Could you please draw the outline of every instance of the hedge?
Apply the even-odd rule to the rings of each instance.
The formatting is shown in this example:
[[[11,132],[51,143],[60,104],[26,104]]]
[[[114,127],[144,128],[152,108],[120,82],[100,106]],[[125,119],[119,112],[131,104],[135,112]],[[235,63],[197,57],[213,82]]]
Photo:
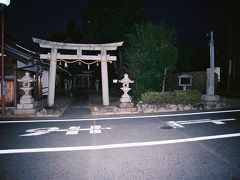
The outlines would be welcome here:
[[[189,90],[185,91],[179,90],[174,90],[176,91],[168,92],[148,92],[141,95],[141,100],[143,103],[150,104],[193,104],[199,102],[201,95],[202,95],[200,91],[196,90]]]

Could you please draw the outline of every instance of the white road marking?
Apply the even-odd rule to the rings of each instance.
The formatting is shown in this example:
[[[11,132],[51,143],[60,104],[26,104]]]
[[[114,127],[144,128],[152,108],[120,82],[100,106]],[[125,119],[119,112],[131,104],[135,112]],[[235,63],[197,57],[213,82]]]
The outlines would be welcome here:
[[[97,118],[92,118],[74,119],[56,119],[48,120],[44,119],[34,120],[22,120],[16,121],[12,120],[8,121],[0,121],[0,124],[13,123],[36,123],[61,122],[71,122],[88,121],[94,121],[109,120],[113,120],[130,119],[135,119],[152,118],[170,117],[187,116],[195,115],[212,114],[228,113],[233,112],[240,112],[240,110],[224,110],[222,111],[210,111],[204,112],[186,113],[168,114],[156,115],[138,116],[119,117],[115,117]]]
[[[231,118],[229,119],[218,119],[214,120],[210,119],[206,119],[192,120],[181,121],[177,121],[175,122],[183,125],[186,124],[191,124],[206,123],[210,123],[208,122],[213,123],[227,121],[233,121],[237,119]]]
[[[50,133],[51,132],[59,131],[59,128],[57,127],[47,127],[43,128],[39,128],[31,129],[26,130],[26,133],[28,134],[18,135],[21,136],[25,137],[32,136],[37,136]]]
[[[66,135],[76,135],[80,132],[78,131],[89,131],[90,134],[97,134],[101,133],[101,130],[111,130],[111,127],[102,128],[101,125],[93,125],[95,126],[90,126],[90,128],[82,128],[81,130],[80,126],[72,126],[68,129],[61,129],[57,127],[52,127],[38,128],[26,130],[26,133],[28,134],[18,135],[21,136],[25,137],[28,136],[37,136],[50,133],[53,132],[66,132]]]
[[[175,128],[183,128],[185,127],[179,124],[174,121],[168,121],[167,124],[172,127]]]
[[[78,134],[80,130],[80,126],[72,126],[67,130],[66,135],[74,135]]]
[[[96,134],[101,133],[101,126],[99,125],[94,125],[96,126],[91,126],[90,129],[90,134]]]
[[[212,121],[212,123],[219,125],[227,124],[225,122],[219,121]]]
[[[180,121],[176,121],[176,123],[183,124],[192,124],[205,123],[213,121],[210,119],[198,119],[196,120],[188,120]]]
[[[181,125],[185,125],[192,124],[209,123],[213,123],[219,125],[225,124],[225,121],[233,121],[237,119],[231,118],[229,119],[218,119],[214,120],[210,119],[202,119],[194,120],[178,121],[168,121],[167,124],[172,127],[175,128],[183,128],[185,127]]]
[[[112,149],[123,148],[140,147],[151,146],[162,145],[173,144],[191,142],[203,141],[207,140],[222,139],[227,138],[240,137],[240,133],[234,133],[232,134],[226,134],[207,136],[195,137],[191,138],[177,139],[167,140],[157,141],[141,142],[133,143],[113,144],[100,145],[88,146],[81,146],[65,147],[45,148],[40,148],[20,149],[12,149],[0,150],[0,154],[12,154],[27,153],[31,153],[50,152],[60,152],[79,151],[98,150]]]

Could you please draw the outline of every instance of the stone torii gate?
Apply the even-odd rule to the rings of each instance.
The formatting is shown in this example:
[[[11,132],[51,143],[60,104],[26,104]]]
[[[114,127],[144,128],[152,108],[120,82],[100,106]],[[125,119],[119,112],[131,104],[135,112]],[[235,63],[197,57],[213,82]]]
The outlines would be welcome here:
[[[85,61],[93,61],[97,63],[101,63],[101,67],[102,89],[102,96],[103,106],[108,106],[109,104],[109,96],[108,75],[108,71],[107,62],[111,62],[117,60],[116,56],[111,56],[107,54],[107,51],[111,50],[117,50],[118,47],[122,46],[123,42],[110,43],[104,44],[84,44],[66,43],[56,42],[39,39],[33,37],[33,42],[38,43],[40,47],[45,48],[51,49],[51,52],[47,54],[40,54],[40,58],[42,59],[46,59],[50,60],[50,64],[48,94],[48,107],[52,107],[54,105],[55,93],[56,66],[58,60],[59,61],[65,61],[66,63],[67,59],[69,62],[74,61],[84,62]],[[60,49],[65,50],[72,50],[77,51],[75,55],[66,54],[62,54],[58,53],[59,48]],[[83,50],[88,51],[98,51],[101,53],[97,55],[83,55],[82,52]]]

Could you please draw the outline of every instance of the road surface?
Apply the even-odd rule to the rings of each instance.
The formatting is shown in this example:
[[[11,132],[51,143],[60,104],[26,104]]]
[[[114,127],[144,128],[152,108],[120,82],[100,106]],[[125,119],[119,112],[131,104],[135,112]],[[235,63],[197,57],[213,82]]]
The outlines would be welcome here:
[[[137,116],[121,117],[113,117],[89,119],[54,119],[48,120],[44,119],[12,120],[0,122],[0,179],[112,179],[206,179],[216,179],[221,180],[240,179],[240,110],[230,110],[226,111],[203,112]]]

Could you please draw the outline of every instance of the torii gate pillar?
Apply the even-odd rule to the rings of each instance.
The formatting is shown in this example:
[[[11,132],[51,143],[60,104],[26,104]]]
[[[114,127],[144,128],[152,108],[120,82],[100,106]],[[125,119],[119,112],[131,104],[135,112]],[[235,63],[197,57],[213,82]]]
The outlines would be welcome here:
[[[104,50],[101,50],[101,70],[102,86],[102,96],[103,106],[108,106],[109,104],[109,93],[108,76],[108,68],[106,58],[107,60],[107,54],[106,50],[102,49]]]
[[[49,76],[48,80],[49,78],[48,87],[48,102],[47,100],[48,107],[52,107],[54,105],[55,93],[55,88],[56,72],[57,55],[57,50],[56,48],[52,48],[51,50],[50,59],[50,65]]]

